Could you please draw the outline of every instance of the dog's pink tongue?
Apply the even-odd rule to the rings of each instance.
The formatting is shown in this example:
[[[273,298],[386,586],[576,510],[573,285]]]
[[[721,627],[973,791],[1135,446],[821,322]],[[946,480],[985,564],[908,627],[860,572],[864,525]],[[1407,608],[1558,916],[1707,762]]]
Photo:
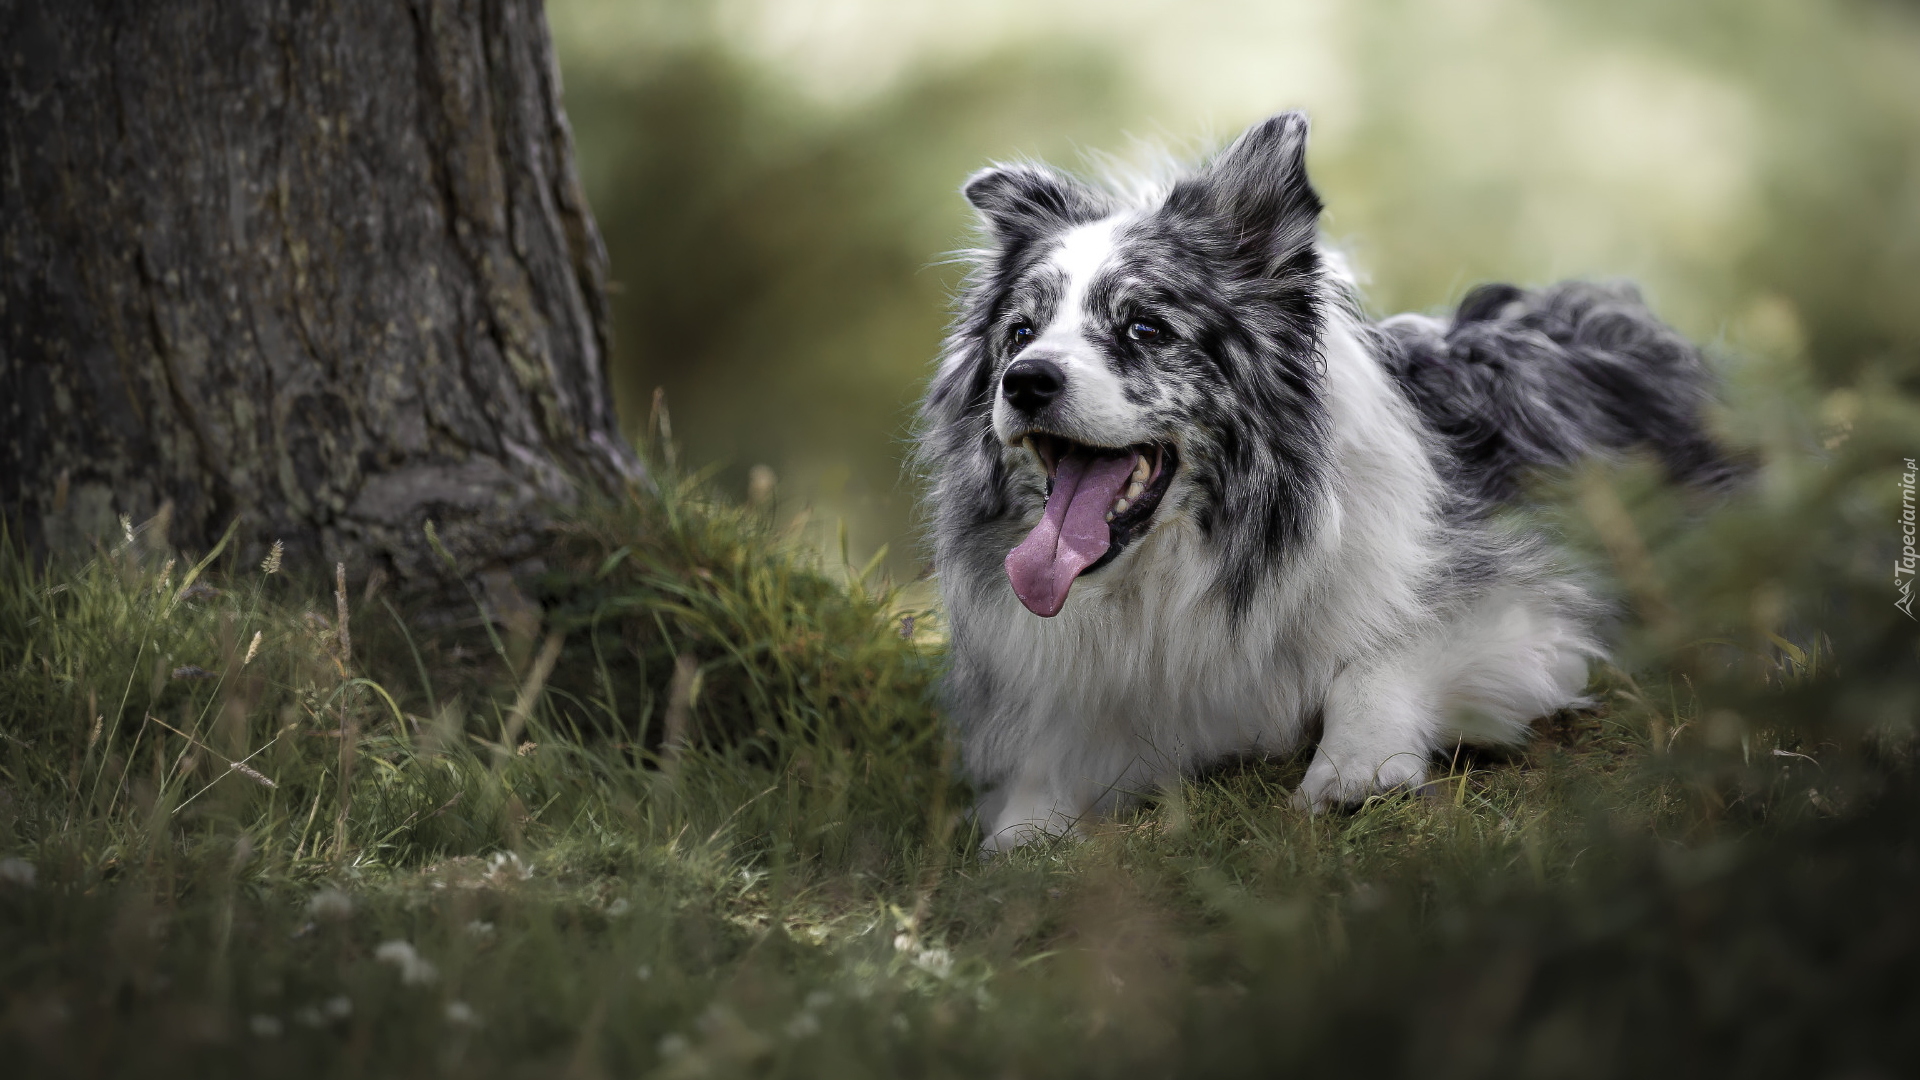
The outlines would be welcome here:
[[[1042,617],[1052,617],[1062,609],[1075,577],[1107,552],[1112,536],[1104,515],[1121,492],[1133,468],[1133,454],[1093,457],[1075,452],[1060,459],[1042,521],[1006,558],[1005,567],[1016,595],[1029,610]]]

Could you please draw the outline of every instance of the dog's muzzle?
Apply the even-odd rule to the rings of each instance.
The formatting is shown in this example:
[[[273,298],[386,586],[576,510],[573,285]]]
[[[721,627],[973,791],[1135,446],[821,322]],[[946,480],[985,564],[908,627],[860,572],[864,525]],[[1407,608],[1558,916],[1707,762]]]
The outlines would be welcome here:
[[[1135,537],[1144,534],[1175,473],[1176,459],[1172,446],[1148,445],[1119,448],[1090,446],[1038,431],[1025,437],[1021,443],[1037,458],[1049,476],[1047,503],[1040,522],[1006,557],[1005,568],[1016,595],[1029,610],[1045,619],[1061,611],[1075,578],[1109,564]]]

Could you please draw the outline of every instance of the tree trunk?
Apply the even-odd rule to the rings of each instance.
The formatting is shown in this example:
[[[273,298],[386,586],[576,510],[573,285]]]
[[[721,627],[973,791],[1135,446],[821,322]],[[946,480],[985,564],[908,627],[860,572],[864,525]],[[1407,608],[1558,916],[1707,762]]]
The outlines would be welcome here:
[[[576,176],[551,43],[539,0],[164,0],[0,0],[0,437],[0,508],[35,550],[68,548],[170,507],[172,541],[202,550],[237,516],[251,542],[286,541],[290,557],[384,568],[406,582],[434,572],[424,522],[469,566],[517,566],[539,557],[542,507],[639,478],[641,468],[620,436],[608,389],[604,251]]]

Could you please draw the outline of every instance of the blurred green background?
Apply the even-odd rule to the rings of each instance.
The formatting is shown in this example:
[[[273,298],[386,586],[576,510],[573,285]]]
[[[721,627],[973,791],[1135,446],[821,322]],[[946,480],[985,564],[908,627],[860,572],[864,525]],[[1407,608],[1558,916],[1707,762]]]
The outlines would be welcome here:
[[[586,184],[613,257],[617,393],[629,432],[644,437],[654,386],[664,387],[684,461],[717,467],[722,486],[744,496],[752,465],[772,467],[783,516],[810,511],[807,528],[831,543],[842,522],[856,561],[886,544],[897,576],[920,568],[912,527],[916,484],[901,471],[913,402],[937,350],[971,223],[956,189],[971,171],[991,161],[1034,156],[1085,172],[1169,153],[1192,158],[1280,108],[1305,107],[1316,122],[1311,164],[1329,210],[1324,228],[1364,277],[1375,312],[1444,307],[1477,281],[1625,275],[1641,281],[1658,311],[1713,350],[1730,375],[1734,436],[1790,453],[1818,447],[1857,412],[1863,379],[1915,386],[1920,306],[1920,9],[1909,3],[1794,0],[1357,2],[901,0],[554,0],[549,7]]]

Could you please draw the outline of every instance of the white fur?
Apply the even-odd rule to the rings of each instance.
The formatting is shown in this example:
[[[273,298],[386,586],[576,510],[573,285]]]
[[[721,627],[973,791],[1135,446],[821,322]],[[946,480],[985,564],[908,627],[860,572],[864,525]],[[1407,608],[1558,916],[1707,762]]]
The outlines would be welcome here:
[[[1064,277],[1065,287],[1057,312],[1038,338],[1028,346],[1024,355],[1046,355],[1062,367],[1068,388],[1058,433],[1093,445],[1122,446],[1146,440],[1150,434],[1134,406],[1126,399],[1121,382],[1109,368],[1102,352],[1086,337],[1092,314],[1088,308],[1090,286],[1116,257],[1120,232],[1132,216],[1121,213],[1065,232],[1047,262]],[[997,396],[994,411],[995,433],[1008,443],[1025,433],[1026,427],[1013,413],[1004,396]]]

